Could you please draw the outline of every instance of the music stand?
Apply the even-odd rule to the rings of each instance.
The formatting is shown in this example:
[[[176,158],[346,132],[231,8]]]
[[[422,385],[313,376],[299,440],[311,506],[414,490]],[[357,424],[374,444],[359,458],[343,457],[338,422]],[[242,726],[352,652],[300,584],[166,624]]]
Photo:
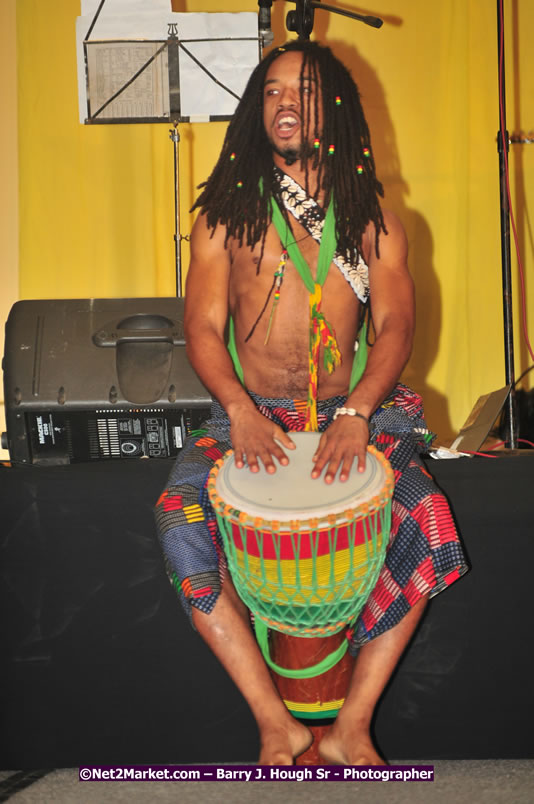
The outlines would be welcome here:
[[[144,39],[109,35],[123,23],[123,18],[116,17],[101,29],[107,34],[103,38],[95,29],[103,4],[101,3],[87,30],[87,18],[77,18],[78,55],[83,59],[84,86],[81,86],[82,67],[78,66],[79,78],[80,108],[83,124],[172,123],[173,128],[169,132],[174,152],[174,175],[176,295],[182,296],[181,242],[183,238],[180,231],[179,122],[205,122],[230,120],[252,70],[261,58],[261,38],[258,34],[257,15],[253,13],[233,14],[223,13],[211,14],[171,13],[158,17],[159,30],[163,21],[167,28],[167,39],[152,37],[153,29]]]

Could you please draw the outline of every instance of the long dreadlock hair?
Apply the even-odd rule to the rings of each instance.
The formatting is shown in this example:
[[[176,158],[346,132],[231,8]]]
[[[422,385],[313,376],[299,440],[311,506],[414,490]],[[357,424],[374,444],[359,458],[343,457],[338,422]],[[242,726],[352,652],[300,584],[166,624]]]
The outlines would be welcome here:
[[[358,89],[346,67],[334,56],[330,48],[305,40],[295,40],[273,50],[255,68],[229,125],[219,158],[208,180],[198,187],[203,189],[192,209],[200,208],[205,215],[208,227],[215,229],[218,223],[226,227],[226,244],[231,237],[252,248],[261,240],[262,252],[268,227],[271,221],[270,196],[276,194],[277,184],[274,177],[272,150],[263,122],[263,98],[266,75],[273,62],[287,52],[298,51],[303,53],[301,73],[300,100],[301,110],[308,108],[303,120],[302,143],[320,140],[320,146],[308,153],[304,147],[299,157],[305,173],[307,193],[310,168],[317,171],[317,196],[322,189],[327,203],[333,192],[335,208],[337,248],[350,262],[354,257],[354,249],[361,251],[362,238],[369,221],[374,223],[377,256],[380,230],[386,231],[378,196],[383,196],[383,188],[376,176],[368,126],[362,108]],[[315,94],[315,109],[304,103],[303,77],[311,77],[322,90]],[[322,102],[323,131],[317,131],[318,103]]]

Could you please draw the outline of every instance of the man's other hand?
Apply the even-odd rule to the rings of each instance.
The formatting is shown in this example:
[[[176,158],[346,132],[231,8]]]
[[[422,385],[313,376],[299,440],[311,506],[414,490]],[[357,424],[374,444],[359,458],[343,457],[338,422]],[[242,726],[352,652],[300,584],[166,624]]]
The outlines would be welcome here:
[[[314,465],[311,475],[313,479],[318,478],[325,467],[327,467],[324,481],[328,484],[333,482],[340,467],[339,481],[345,482],[349,477],[355,457],[357,461],[357,468],[360,473],[365,470],[369,432],[367,423],[361,417],[341,416],[334,421],[322,435],[316,452],[313,457]]]
[[[267,472],[272,475],[276,470],[275,458],[283,467],[289,463],[289,459],[280,445],[289,450],[295,450],[295,444],[282,428],[264,416],[256,410],[247,410],[232,414],[231,419],[231,439],[234,451],[234,457],[236,468],[242,468],[247,465],[251,472],[258,472],[260,468],[259,461],[263,463]]]

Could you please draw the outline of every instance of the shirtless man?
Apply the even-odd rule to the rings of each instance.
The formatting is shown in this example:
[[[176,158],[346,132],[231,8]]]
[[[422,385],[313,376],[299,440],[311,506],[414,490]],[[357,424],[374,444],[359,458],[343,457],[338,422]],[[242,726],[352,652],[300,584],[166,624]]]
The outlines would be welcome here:
[[[353,465],[363,472],[370,435],[394,464],[396,451],[404,454],[402,467],[421,487],[417,500],[443,499],[422,470],[416,452],[415,426],[424,426],[418,401],[411,419],[406,413],[416,396],[396,383],[410,353],[414,327],[414,292],[407,264],[407,240],[401,224],[394,214],[381,210],[377,198],[382,188],[376,178],[365,119],[353,122],[345,145],[340,131],[359,104],[358,93],[347,71],[327,49],[310,42],[295,42],[273,51],[254,73],[231,124],[218,163],[197,203],[201,210],[191,237],[191,263],[187,277],[185,326],[188,357],[216,402],[207,430],[220,452],[232,445],[237,467],[257,473],[262,465],[271,473],[291,459],[291,429],[319,429],[323,433],[309,472],[316,482],[346,481]],[[261,743],[260,764],[289,764],[312,743],[309,729],[290,715],[272,682],[250,627],[249,615],[226,573],[221,587],[214,572],[219,562],[202,487],[209,468],[203,459],[187,476],[181,458],[157,507],[160,536],[171,574],[181,585],[181,596],[195,626],[245,696],[258,725]],[[442,515],[437,561],[426,537],[421,535],[434,577],[421,581],[421,558],[405,559],[411,567],[401,580],[386,566],[363,615],[353,651],[358,654],[348,695],[336,721],[318,748],[326,763],[383,764],[370,736],[370,723],[377,702],[419,620],[429,596],[449,584],[466,569],[448,509]],[[317,383],[309,376],[310,286],[317,293],[321,261],[319,243],[326,239],[328,213],[320,235],[301,217],[302,204],[293,205],[283,189],[295,190],[293,179],[323,220],[332,195],[342,204],[341,183],[346,181],[357,195],[352,207],[334,211],[338,219],[336,262],[327,261],[320,306],[338,347],[340,359],[330,373],[319,359]],[[201,541],[200,529],[184,528],[172,519],[171,498],[183,497],[193,485],[199,493],[188,500],[205,508],[209,535],[203,559],[190,557]],[[353,389],[350,383],[354,352],[368,295],[372,301],[372,321],[375,337],[362,377]],[[254,198],[269,199],[269,191],[284,210],[277,225]],[[313,284],[308,287],[297,270],[294,243],[309,267]],[[238,223],[251,210],[266,223],[253,234],[250,224]],[[230,356],[226,338],[229,315],[233,318],[236,360]],[[388,417],[393,409],[404,424],[380,427],[380,415]],[[338,233],[348,215],[361,220],[346,235]],[[297,417],[292,400],[307,400],[305,420]],[[349,148],[354,150],[353,161],[333,167]],[[293,427],[278,412],[285,399]],[[392,546],[401,551],[402,536],[394,532]],[[184,450],[191,462],[202,446]],[[272,316],[273,288],[280,293]],[[392,432],[380,446],[380,432]],[[350,272],[338,267],[344,257]],[[275,288],[276,272],[282,275],[281,284]],[[216,564],[205,558],[210,549]]]

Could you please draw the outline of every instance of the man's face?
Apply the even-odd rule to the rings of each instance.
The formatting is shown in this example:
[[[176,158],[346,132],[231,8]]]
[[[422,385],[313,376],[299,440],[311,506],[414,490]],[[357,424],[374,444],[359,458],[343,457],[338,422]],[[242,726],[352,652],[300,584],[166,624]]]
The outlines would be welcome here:
[[[318,88],[311,72],[307,71],[302,78],[302,87],[303,103],[301,107],[301,74],[303,54],[297,51],[289,51],[276,59],[270,67],[267,73],[264,86],[263,116],[266,133],[275,153],[282,157],[287,164],[294,162],[306,153],[313,152],[313,136],[316,129],[320,134],[322,127],[321,103],[319,98],[318,110],[319,118],[315,126],[315,104]],[[302,142],[309,127],[307,142]]]

